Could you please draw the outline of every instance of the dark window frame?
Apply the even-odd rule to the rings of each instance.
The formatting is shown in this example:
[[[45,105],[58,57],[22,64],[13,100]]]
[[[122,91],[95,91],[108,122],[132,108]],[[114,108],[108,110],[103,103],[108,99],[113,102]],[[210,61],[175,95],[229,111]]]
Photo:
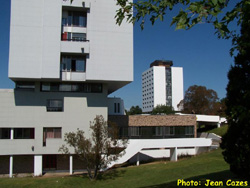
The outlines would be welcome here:
[[[47,112],[63,112],[64,103],[63,99],[47,99],[47,103],[46,106]],[[51,102],[59,102],[58,105],[59,106],[53,106],[52,107]],[[60,102],[61,104],[59,107]]]
[[[14,128],[14,139],[35,139],[35,128]]]

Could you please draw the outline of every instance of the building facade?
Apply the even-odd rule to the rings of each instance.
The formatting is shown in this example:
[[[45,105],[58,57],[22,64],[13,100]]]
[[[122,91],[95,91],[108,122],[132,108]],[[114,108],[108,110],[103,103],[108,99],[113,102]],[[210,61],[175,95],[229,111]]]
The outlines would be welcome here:
[[[89,124],[97,115],[101,115],[107,120],[109,103],[113,103],[106,96],[129,83],[133,80],[133,28],[131,24],[125,23],[121,26],[116,25],[114,17],[117,9],[116,2],[112,0],[98,1],[80,0],[35,0],[11,0],[11,14],[9,60],[9,78],[15,82],[16,86],[14,90],[0,90],[0,174],[7,174],[11,177],[16,173],[32,172],[37,177],[47,170],[68,170],[72,173],[74,169],[83,169],[85,166],[79,165],[79,161],[74,155],[65,157],[57,151],[64,142],[63,136],[66,132],[75,131],[79,128],[85,132],[86,136],[89,136]]]
[[[143,112],[150,112],[158,105],[163,105],[172,106],[175,111],[180,111],[177,106],[183,98],[183,67],[172,67],[173,63],[172,61],[157,60],[150,64],[150,68],[142,73],[142,107]]]

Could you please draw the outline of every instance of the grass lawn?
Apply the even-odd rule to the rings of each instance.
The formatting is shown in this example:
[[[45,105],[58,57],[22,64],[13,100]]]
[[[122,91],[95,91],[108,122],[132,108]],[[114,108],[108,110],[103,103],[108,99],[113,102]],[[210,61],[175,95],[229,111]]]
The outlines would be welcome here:
[[[91,181],[85,176],[73,176],[59,177],[47,178],[43,177],[39,178],[15,178],[11,179],[7,178],[0,178],[0,187],[39,187],[84,187],[117,188],[130,187],[128,188],[136,187],[145,188],[152,187],[156,188],[165,187],[177,187],[177,179],[185,179],[185,181],[189,181],[193,180],[200,181],[203,186],[206,179],[225,181],[229,179],[236,179],[236,176],[229,171],[229,166],[223,159],[220,148],[217,150],[194,157],[179,160],[178,162],[158,162],[149,164],[145,164],[138,167],[134,166],[112,170],[105,174],[95,181]],[[225,182],[223,187],[226,187]]]
[[[217,128],[207,131],[209,133],[214,133],[220,136],[222,136],[226,133],[228,129],[228,125],[225,125],[219,128]]]

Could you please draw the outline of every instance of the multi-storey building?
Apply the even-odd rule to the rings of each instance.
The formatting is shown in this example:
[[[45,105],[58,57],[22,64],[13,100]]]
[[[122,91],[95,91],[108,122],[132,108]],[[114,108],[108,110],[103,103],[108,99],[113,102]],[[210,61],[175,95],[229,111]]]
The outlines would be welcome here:
[[[16,173],[29,172],[34,173],[35,176],[40,175],[47,170],[68,170],[72,173],[74,169],[82,169],[83,167],[74,155],[65,158],[58,150],[60,146],[64,144],[63,133],[82,129],[88,137],[89,131],[89,124],[97,115],[101,115],[107,120],[109,102],[108,95],[127,84],[133,80],[133,29],[131,24],[125,23],[120,26],[116,25],[114,17],[117,9],[116,1],[110,0],[101,1],[79,0],[11,0],[11,14],[9,60],[9,78],[15,82],[16,86],[14,90],[0,90],[0,173],[12,175]],[[114,113],[121,113],[122,104],[116,98],[115,105]]]
[[[171,106],[177,111],[179,110],[177,106],[183,98],[183,67],[172,67],[173,61],[157,60],[150,64],[150,68],[142,73],[142,102],[143,112],[150,112],[158,105],[166,105]]]

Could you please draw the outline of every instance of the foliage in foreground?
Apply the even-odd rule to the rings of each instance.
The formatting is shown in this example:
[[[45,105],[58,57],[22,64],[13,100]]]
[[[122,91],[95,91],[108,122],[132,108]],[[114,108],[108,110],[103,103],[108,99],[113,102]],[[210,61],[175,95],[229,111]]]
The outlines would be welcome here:
[[[121,152],[121,148],[126,148],[126,140],[118,140],[118,129],[115,124],[111,123],[109,128],[107,124],[102,115],[100,115],[95,118],[93,122],[90,122],[90,128],[92,131],[91,138],[86,138],[83,131],[78,129],[77,132],[73,132],[65,133],[64,140],[68,146],[64,145],[58,150],[63,153],[70,154],[70,147],[74,148],[74,152],[82,161],[86,168],[90,179],[96,179],[98,174],[99,170],[105,169],[110,162],[116,160],[125,153]]]
[[[117,0],[117,4],[119,8],[116,15],[116,21],[119,25],[125,20],[132,23],[139,22],[143,30],[145,21],[150,21],[153,25],[157,19],[163,21],[167,16],[169,11],[173,11],[177,6],[178,10],[177,13],[172,19],[171,25],[175,25],[177,29],[189,29],[198,24],[203,23],[208,23],[213,25],[218,36],[227,39],[232,37],[233,41],[234,47],[231,52],[232,53],[233,49],[238,49],[237,43],[235,40],[237,37],[236,31],[230,29],[230,24],[235,20],[239,27],[241,24],[243,15],[242,8],[250,3],[250,0],[243,0],[236,2],[233,0],[180,0],[176,1],[170,0],[147,0],[141,1],[121,0]],[[234,7],[230,10],[228,8],[229,3],[234,3]]]
[[[250,111],[250,4],[249,4],[243,8],[242,11],[244,15],[243,20],[241,31],[241,36],[237,42],[239,45],[239,52],[235,59],[235,65],[231,67],[231,68],[228,74],[229,82],[227,88],[227,95],[226,99],[228,122],[229,127],[227,134],[223,137],[222,142],[222,148],[226,150],[223,153],[225,159],[230,165],[230,169],[235,173],[241,176],[250,177]]]

